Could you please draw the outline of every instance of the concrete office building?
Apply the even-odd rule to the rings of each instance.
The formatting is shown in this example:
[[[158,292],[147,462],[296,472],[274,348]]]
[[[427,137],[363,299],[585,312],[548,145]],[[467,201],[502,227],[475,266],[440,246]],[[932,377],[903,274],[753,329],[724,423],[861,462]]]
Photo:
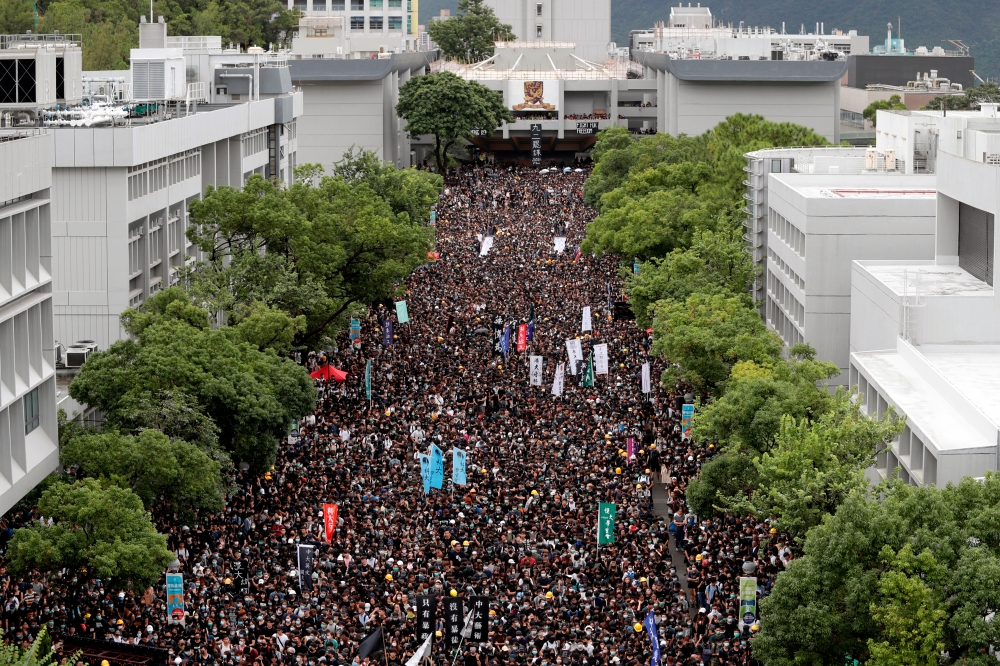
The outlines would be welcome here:
[[[299,163],[320,163],[328,172],[351,146],[375,151],[383,160],[404,169],[423,157],[413,153],[410,139],[405,131],[405,121],[396,115],[395,108],[399,98],[399,89],[412,77],[428,73],[430,65],[437,57],[437,52],[416,52],[390,55],[384,58],[358,60],[325,58],[299,59],[294,56],[289,62],[292,81],[302,89],[303,109],[302,116],[298,121]]]
[[[928,261],[858,261],[853,263],[851,313],[851,357],[850,382],[859,388],[860,398],[869,414],[883,414],[890,406],[907,418],[907,428],[899,439],[879,453],[873,480],[896,474],[908,483],[945,485],[967,476],[979,477],[1000,465],[1000,304],[994,288],[994,259],[998,251],[994,220],[1000,209],[1000,165],[943,151],[938,154],[935,257]],[[984,133],[974,128],[970,134]]]
[[[487,0],[486,4],[492,7],[501,22],[511,25],[517,42],[573,42],[576,46],[576,55],[595,64],[603,64],[609,58],[611,15],[611,0]]]
[[[876,147],[882,151],[893,150],[901,170],[907,173],[936,172],[937,154],[944,152],[982,162],[1000,164],[1000,118],[997,103],[984,103],[979,110],[971,111],[888,111],[879,111],[875,130]]]
[[[372,54],[379,53],[418,51],[418,0],[287,0],[287,9],[297,9],[302,13],[305,26],[314,21],[322,25],[321,29],[329,32],[331,37],[335,34],[340,44],[340,57],[365,58]],[[305,38],[305,34],[300,30],[299,37]]]
[[[835,363],[842,373],[831,384],[847,384],[848,378],[851,313],[851,262],[860,259],[930,259],[934,256],[935,182],[934,175],[905,175],[875,172],[855,175],[778,173],[769,175],[767,221],[764,316],[769,327],[776,331],[789,346],[804,341],[816,349],[818,359]]]
[[[0,130],[0,515],[7,511],[39,482],[58,467],[58,436],[56,418],[56,382],[53,328],[51,206],[52,134],[44,130]]]

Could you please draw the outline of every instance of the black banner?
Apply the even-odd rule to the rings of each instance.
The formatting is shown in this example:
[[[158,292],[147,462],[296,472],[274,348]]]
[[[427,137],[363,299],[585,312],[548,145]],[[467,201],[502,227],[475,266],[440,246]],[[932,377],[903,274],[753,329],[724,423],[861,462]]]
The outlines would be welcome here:
[[[462,599],[451,597],[445,597],[444,605],[445,609],[445,622],[447,645],[449,650],[453,650],[457,649],[461,641],[461,632],[464,624],[463,603]]]
[[[426,596],[417,596],[417,630],[418,642],[422,644],[427,637],[435,632],[437,596]]]
[[[504,316],[499,314],[493,316],[492,321],[491,344],[492,352],[494,356],[503,356],[503,346]]]
[[[532,165],[537,166],[541,165],[542,151],[541,145],[542,129],[542,125],[539,123],[534,123],[530,125],[531,137]]]
[[[482,643],[488,641],[489,625],[489,611],[491,598],[477,596],[471,598],[471,610],[473,613],[471,635],[468,640],[475,643]]]
[[[621,321],[634,320],[635,316],[628,302],[618,301],[614,303],[613,321]]]
[[[578,134],[583,135],[592,135],[597,131],[599,126],[598,122],[590,121],[592,122],[577,122],[576,130]]]
[[[304,591],[311,591],[313,588],[313,578],[312,580],[314,547],[300,544],[297,549],[298,570],[298,574],[300,589]]]
[[[236,592],[243,596],[249,596],[250,592],[250,578],[246,562],[242,560],[233,560],[230,565],[233,583],[233,587]]]

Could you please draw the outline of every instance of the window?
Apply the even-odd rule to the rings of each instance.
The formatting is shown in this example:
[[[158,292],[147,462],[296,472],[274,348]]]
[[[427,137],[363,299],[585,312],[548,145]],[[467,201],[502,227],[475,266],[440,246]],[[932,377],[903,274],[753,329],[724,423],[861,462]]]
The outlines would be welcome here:
[[[388,0],[388,9],[402,9],[402,0]]]
[[[332,0],[331,7],[331,11],[345,11],[345,0]]]
[[[412,12],[413,11],[412,4],[412,0],[407,0],[407,10],[408,12]]]
[[[25,434],[28,434],[38,427],[40,423],[39,400],[38,387],[25,395],[23,399],[25,415]]]
[[[313,0],[312,5],[312,9],[315,11],[326,11],[327,7],[327,0]]]
[[[351,30],[356,31],[363,31],[365,24],[364,16],[351,16]]]
[[[959,265],[975,277],[993,286],[993,278],[994,215],[964,203],[960,201],[959,212],[959,224],[958,243]]]
[[[536,6],[536,16],[541,17],[543,14],[543,7],[542,3],[537,3]]]
[[[383,0],[369,0],[369,9],[383,9]]]
[[[375,15],[369,17],[369,29],[373,31],[383,31],[383,16],[373,16]]]
[[[536,25],[536,38],[540,39],[544,35],[542,34],[543,30],[543,29],[542,25]]]
[[[408,15],[407,18],[407,34],[413,34],[412,27],[412,15]]]
[[[305,12],[307,9],[307,0],[295,0],[294,9]]]
[[[402,31],[402,16],[389,16],[388,19],[388,29],[391,31]]]
[[[364,11],[364,0],[351,0],[351,11]]]
[[[56,99],[65,99],[65,79],[64,58],[56,58]]]

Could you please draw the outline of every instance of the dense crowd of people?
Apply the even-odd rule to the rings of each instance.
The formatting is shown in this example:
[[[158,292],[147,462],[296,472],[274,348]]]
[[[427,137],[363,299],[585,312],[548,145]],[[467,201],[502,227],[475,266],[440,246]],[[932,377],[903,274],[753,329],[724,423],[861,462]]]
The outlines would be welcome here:
[[[187,622],[168,624],[163,585],[140,595],[115,591],[81,571],[17,578],[0,568],[4,638],[26,643],[46,624],[56,637],[73,635],[166,648],[174,665],[403,664],[417,649],[415,603],[418,595],[491,597],[488,641],[464,641],[457,656],[448,649],[440,604],[432,660],[443,665],[462,658],[464,665],[520,664],[534,666],[648,664],[651,640],[641,623],[653,610],[663,664],[748,664],[751,627],[739,618],[739,582],[746,561],[755,564],[759,590],[764,593],[789,554],[772,540],[767,523],[693,516],[686,508],[683,491],[709,451],[682,438],[681,408],[694,398],[684,386],[659,386],[662,363],[649,355],[652,335],[628,320],[613,320],[613,301],[622,300],[615,259],[580,256],[576,250],[594,213],[581,200],[586,172],[539,174],[522,166],[467,167],[450,176],[437,209],[437,261],[416,271],[404,287],[410,322],[394,326],[390,345],[384,346],[382,322],[396,310],[381,304],[362,323],[360,347],[343,338],[325,360],[349,373],[345,383],[321,384],[317,412],[304,420],[298,440],[284,444],[273,471],[263,476],[237,475],[237,491],[221,514],[187,525],[161,509],[154,514],[184,574]],[[551,392],[557,364],[566,362],[566,339],[581,337],[585,359],[594,344],[608,343],[609,368],[588,387],[567,368],[562,396]],[[498,317],[515,330],[534,313],[533,338],[525,351],[494,352],[491,330]],[[433,443],[446,452],[444,488],[425,494],[417,456]],[[617,504],[614,543],[597,547],[596,520],[600,502]],[[296,545],[316,545],[312,591],[300,589],[296,568]],[[378,626],[383,628],[385,652],[358,660],[357,645]],[[468,452],[467,485],[451,484],[451,448]],[[325,543],[322,504],[338,503],[340,520],[331,544]],[[15,526],[38,517],[25,513],[5,516],[0,537],[5,544]],[[528,355],[544,356],[543,385],[532,386]],[[231,583],[236,561],[251,573],[248,593]],[[641,366],[652,363],[652,391],[642,393]],[[581,332],[582,308],[591,307],[593,331]],[[366,395],[363,369],[372,361],[371,400]],[[555,235],[566,237],[566,251],[555,252]],[[480,256],[485,237],[493,238],[488,254]]]

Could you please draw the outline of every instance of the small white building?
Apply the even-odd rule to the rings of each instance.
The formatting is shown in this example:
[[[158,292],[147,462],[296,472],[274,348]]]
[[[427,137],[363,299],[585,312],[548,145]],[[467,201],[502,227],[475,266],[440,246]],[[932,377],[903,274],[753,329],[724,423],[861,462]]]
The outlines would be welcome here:
[[[313,21],[321,22],[330,29],[331,37],[335,26],[343,54],[359,53],[359,57],[367,57],[373,53],[418,51],[418,0],[283,0],[289,9],[300,11],[305,25]],[[300,28],[299,38],[307,37]]]
[[[943,152],[987,163],[1000,164],[1000,120],[997,103],[983,103],[978,111],[881,111],[877,112],[876,147],[881,151],[892,150],[896,156],[900,169],[906,173],[935,173],[938,153]]]
[[[945,485],[967,476],[981,477],[987,470],[998,470],[1000,436],[1000,302],[995,293],[993,268],[998,248],[994,220],[1000,209],[1000,168],[995,164],[942,151],[937,154],[937,177],[935,255],[928,261],[855,261],[852,268],[850,384],[859,386],[860,399],[869,413],[883,414],[890,406],[908,419],[903,435],[879,455],[873,480],[895,474],[909,483]],[[986,138],[973,136],[964,138],[973,144]]]
[[[5,513],[46,476],[57,469],[59,460],[56,409],[56,379],[53,328],[51,206],[52,134],[44,130],[0,130],[0,514]]]

